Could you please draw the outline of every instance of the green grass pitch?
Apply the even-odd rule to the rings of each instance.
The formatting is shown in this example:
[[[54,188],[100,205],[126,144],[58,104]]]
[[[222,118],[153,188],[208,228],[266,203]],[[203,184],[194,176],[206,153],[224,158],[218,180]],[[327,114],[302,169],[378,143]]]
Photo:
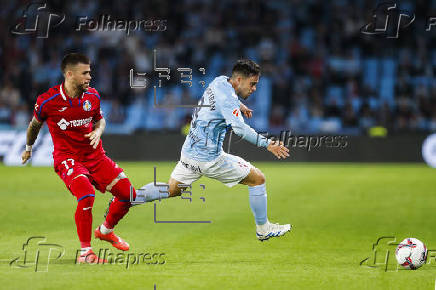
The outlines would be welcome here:
[[[122,255],[110,265],[74,265],[74,258],[79,245],[75,231],[74,216],[76,202],[52,168],[15,168],[0,166],[1,185],[0,194],[0,289],[155,289],[202,289],[431,289],[435,288],[436,264],[434,252],[424,266],[416,271],[396,270],[393,253],[394,245],[387,245],[385,238],[377,248],[377,256],[374,264],[373,245],[380,236],[395,236],[398,242],[407,237],[415,237],[423,241],[429,249],[436,250],[436,202],[435,171],[422,164],[313,164],[276,162],[272,163],[252,163],[265,173],[267,180],[269,217],[272,222],[292,223],[293,230],[284,237],[263,242],[256,240],[253,218],[249,206],[247,189],[240,185],[230,189],[216,181],[204,178],[193,184],[191,200],[178,198],[156,202],[156,217],[158,221],[210,220],[212,223],[154,223],[154,205],[150,203],[134,207],[116,229],[117,233],[130,243],[132,256],[136,263],[127,267]],[[31,236],[44,236],[47,243],[62,245],[65,255],[47,265],[47,272],[36,271],[32,259],[40,246],[29,250],[27,263],[23,264],[23,244]],[[166,182],[175,162],[120,163],[136,187],[151,182],[153,178],[153,166],[157,166],[157,180]],[[101,223],[110,194],[96,193],[93,227]],[[106,243],[92,239],[94,251],[107,248],[114,255],[120,252]],[[20,257],[20,263],[10,263],[15,257]],[[40,250],[41,260],[49,254]],[[151,257],[155,252],[164,256]],[[389,253],[386,265],[385,254]],[[199,184],[205,184],[204,191]],[[369,257],[361,266],[361,261]]]

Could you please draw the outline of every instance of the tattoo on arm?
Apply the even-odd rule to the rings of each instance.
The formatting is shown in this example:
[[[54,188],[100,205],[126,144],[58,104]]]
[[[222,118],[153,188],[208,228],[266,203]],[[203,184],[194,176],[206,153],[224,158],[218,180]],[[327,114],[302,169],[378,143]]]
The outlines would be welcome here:
[[[34,144],[36,139],[43,124],[44,123],[40,122],[34,118],[31,121],[27,130],[27,134],[26,143],[28,145],[32,145]]]

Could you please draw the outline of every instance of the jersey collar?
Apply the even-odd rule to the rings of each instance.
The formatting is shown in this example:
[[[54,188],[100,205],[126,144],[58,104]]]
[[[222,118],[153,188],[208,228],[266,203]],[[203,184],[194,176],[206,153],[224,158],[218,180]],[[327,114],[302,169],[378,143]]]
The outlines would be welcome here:
[[[67,94],[64,88],[64,84],[63,82],[60,86],[60,93],[62,97],[66,102],[68,97],[69,100],[70,98]],[[79,99],[83,98],[84,94],[83,92],[82,94],[79,98]]]

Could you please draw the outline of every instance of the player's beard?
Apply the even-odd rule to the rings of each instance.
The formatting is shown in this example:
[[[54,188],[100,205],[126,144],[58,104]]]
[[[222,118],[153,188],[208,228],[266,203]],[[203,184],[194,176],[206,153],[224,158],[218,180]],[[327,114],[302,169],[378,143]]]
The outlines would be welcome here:
[[[237,96],[245,100],[248,96],[244,95],[242,90],[235,90]]]
[[[89,87],[89,83],[88,85],[83,83],[82,84],[78,84],[77,87],[76,87],[79,94],[80,95],[88,90]]]
[[[248,92],[249,93],[243,94],[241,93],[240,95],[242,99],[247,100],[245,99],[249,99],[247,98],[252,94]]]

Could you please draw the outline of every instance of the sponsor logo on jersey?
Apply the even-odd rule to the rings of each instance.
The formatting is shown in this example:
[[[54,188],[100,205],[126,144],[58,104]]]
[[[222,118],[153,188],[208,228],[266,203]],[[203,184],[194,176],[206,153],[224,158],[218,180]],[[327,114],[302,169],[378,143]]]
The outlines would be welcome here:
[[[61,130],[65,130],[69,127],[77,127],[89,124],[91,122],[92,118],[93,117],[88,117],[90,118],[76,120],[68,121],[63,118],[57,123]]]
[[[85,100],[87,101],[84,101],[83,106],[84,111],[90,111],[92,108],[91,102],[89,100]]]
[[[203,173],[202,172],[200,168],[199,165],[195,165],[189,164],[181,160],[180,159],[181,164],[186,168],[191,170],[191,171],[199,173]]]
[[[65,111],[68,107],[64,107],[60,109],[57,111],[61,112]]]
[[[231,113],[237,117],[239,116],[239,109],[236,109]]]
[[[214,111],[216,109],[215,104],[216,104],[215,97],[213,93],[212,89],[208,88],[206,91],[206,93],[207,93],[210,106],[210,111]]]

